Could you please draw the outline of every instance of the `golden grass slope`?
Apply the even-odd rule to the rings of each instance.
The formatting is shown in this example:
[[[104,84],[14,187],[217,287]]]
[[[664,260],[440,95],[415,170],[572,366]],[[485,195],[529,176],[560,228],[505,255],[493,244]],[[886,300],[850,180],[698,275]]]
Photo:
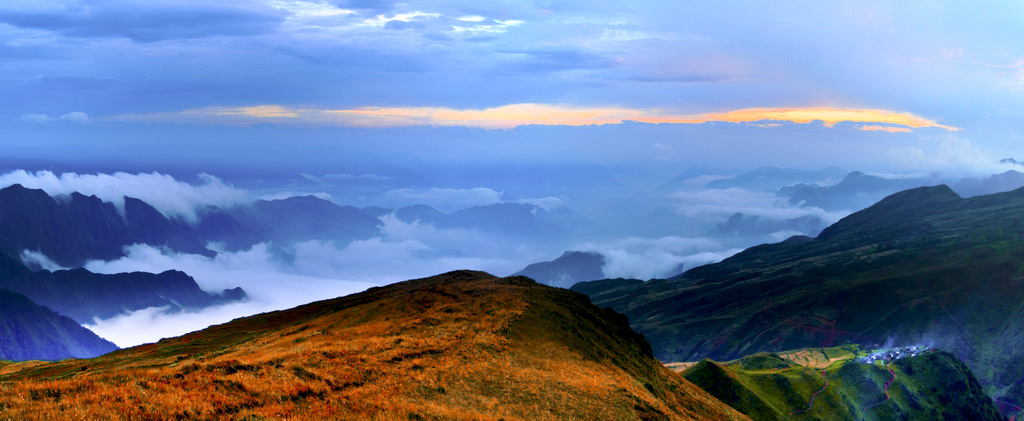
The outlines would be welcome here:
[[[179,337],[111,353],[94,359],[41,364],[37,362],[0,364],[0,418],[12,419],[514,419],[748,419],[659,364],[651,355],[649,345],[629,329],[624,316],[595,307],[581,294],[539,285],[524,277],[499,278],[480,272],[461,271],[372,289],[362,293],[237,320]]]

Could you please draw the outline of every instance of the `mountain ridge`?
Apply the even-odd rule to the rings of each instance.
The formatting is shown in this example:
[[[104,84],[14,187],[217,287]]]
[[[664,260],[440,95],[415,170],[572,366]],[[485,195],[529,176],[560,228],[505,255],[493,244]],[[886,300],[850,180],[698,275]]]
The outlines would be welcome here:
[[[97,274],[81,268],[75,269],[51,271],[47,270],[31,271],[20,262],[0,253],[0,288],[10,290],[25,295],[34,302],[45,306],[82,324],[88,324],[97,319],[109,318],[125,312],[152,307],[167,307],[172,310],[193,309],[247,299],[247,294],[239,287],[212,293],[202,290],[192,277],[180,271],[170,270],[157,274],[141,272],[110,274]]]
[[[545,286],[524,277],[498,278],[482,272],[456,271],[451,273],[372,288],[362,293],[240,319],[179,337],[118,351],[98,358],[47,363],[0,364],[1,399],[5,416],[123,417],[210,417],[385,418],[423,419],[438,418],[535,419],[539,418],[626,419],[749,419],[663,367],[652,355],[645,339],[631,330],[624,316],[592,305],[584,295]]]

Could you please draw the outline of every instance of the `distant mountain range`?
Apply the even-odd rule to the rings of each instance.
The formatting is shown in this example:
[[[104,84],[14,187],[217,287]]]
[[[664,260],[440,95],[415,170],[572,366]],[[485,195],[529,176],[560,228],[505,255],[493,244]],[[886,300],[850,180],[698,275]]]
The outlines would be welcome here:
[[[113,274],[96,274],[83,269],[61,270],[52,272],[47,270],[31,271],[22,264],[6,256],[0,255],[0,288],[23,294],[36,303],[43,305],[82,324],[92,323],[96,318],[105,319],[127,312],[152,307],[166,307],[170,310],[194,309],[246,299],[246,293],[239,287],[216,293],[209,293],[201,289],[193,278],[180,271],[168,271],[158,274],[140,272]]]
[[[0,346],[1,359],[54,359],[95,356],[117,348],[79,325],[150,307],[163,307],[170,311],[201,308],[246,299],[246,294],[240,287],[212,293],[202,290],[193,278],[177,270],[157,274],[144,273],[98,274],[83,269],[51,270],[40,267],[40,261],[24,261],[24,252],[38,253],[62,266],[76,267],[91,259],[115,259],[124,255],[124,246],[139,243],[210,256],[213,252],[205,248],[206,241],[194,225],[180,219],[168,219],[154,208],[138,199],[125,198],[123,211],[95,197],[76,194],[54,198],[42,191],[14,185],[0,189],[0,290],[16,293],[17,299],[7,297],[12,304],[10,308],[0,308],[0,318],[11,320],[7,347]],[[33,314],[39,322],[30,322],[26,314]]]
[[[224,209],[210,207],[199,212],[200,222],[196,230],[201,239],[223,243],[228,250],[238,251],[259,243],[268,242],[283,245],[298,241],[319,240],[346,243],[353,240],[369,238],[378,234],[381,223],[377,217],[355,207],[338,205],[332,202],[313,196],[296,196],[277,200],[259,200],[247,205],[242,205]]]
[[[897,193],[826,228],[816,239],[797,236],[780,243],[753,247],[719,263],[692,269],[675,278],[648,282],[608,280],[577,284],[573,289],[586,294],[598,305],[611,307],[628,315],[634,328],[651,341],[656,357],[668,361],[689,361],[707,357],[725,361],[758,352],[847,343],[871,345],[926,342],[954,353],[971,367],[993,395],[1020,402],[1010,386],[1024,377],[1024,282],[1024,189],[964,199],[944,185],[912,189]]]
[[[122,216],[112,203],[107,203],[94,196],[87,197],[77,193],[56,200],[42,190],[26,188],[17,184],[0,189],[0,253],[17,258],[23,250],[38,251],[64,267],[79,267],[90,259],[112,260],[123,256],[123,246],[140,243],[162,246],[183,252],[212,255],[198,236],[184,220],[169,220],[152,207],[139,200],[126,198]]]
[[[499,203],[494,205],[475,206],[449,213],[444,212],[426,205],[416,205],[397,209],[392,212],[398,219],[408,223],[416,222],[427,223],[439,228],[475,230],[481,232],[509,236],[513,238],[546,239],[570,237],[591,228],[591,223],[583,216],[567,208],[561,208],[549,210],[537,205],[525,203]]]
[[[889,178],[871,175],[856,171],[849,173],[839,183],[823,186],[815,184],[801,183],[780,188],[776,194],[785,198],[792,204],[810,207],[817,207],[827,210],[858,210],[866,207],[889,195],[903,190],[948,182],[955,191],[962,196],[967,197],[1010,191],[1024,186],[1024,173],[1013,170],[981,178],[964,178],[957,180],[945,179],[935,174],[912,177]]]
[[[124,256],[123,247],[138,243],[167,248],[179,252],[213,256],[215,252],[206,248],[208,242],[219,242],[230,250],[244,249],[261,242],[287,243],[300,240],[322,239],[342,242],[371,237],[378,232],[380,220],[356,208],[342,206],[311,196],[256,202],[224,209],[209,207],[198,211],[198,221],[191,223],[180,218],[168,218],[147,203],[126,196],[122,215],[115,206],[94,196],[85,196],[77,193],[55,198],[40,190],[13,185],[0,190],[0,253],[18,257],[23,250],[39,252],[63,267],[79,267],[89,260],[113,260]]]
[[[785,187],[778,190],[777,194],[788,199],[790,204],[817,207],[827,210],[859,210],[893,193],[911,188],[936,184],[936,177],[894,178],[885,178],[866,174],[858,171],[847,174],[839,183],[823,186],[802,183]]]
[[[784,233],[788,235],[801,234],[811,236],[816,236],[828,225],[817,216],[808,215],[782,220],[765,218],[755,215],[746,215],[742,213],[735,213],[725,221],[717,225],[713,229],[709,230],[708,235],[720,238],[739,238],[760,239],[765,238],[777,233]]]
[[[815,182],[828,184],[843,177],[846,171],[836,167],[829,167],[821,170],[811,171],[770,166],[765,166],[746,173],[741,174],[731,178],[711,181],[704,187],[712,189],[722,189],[737,188],[746,190],[774,192],[781,187],[801,183]]]
[[[567,251],[555,260],[545,262],[533,263],[512,275],[528,277],[546,285],[564,288],[568,288],[579,282],[597,280],[605,278],[603,271],[605,263],[605,257],[599,253],[591,252]]]

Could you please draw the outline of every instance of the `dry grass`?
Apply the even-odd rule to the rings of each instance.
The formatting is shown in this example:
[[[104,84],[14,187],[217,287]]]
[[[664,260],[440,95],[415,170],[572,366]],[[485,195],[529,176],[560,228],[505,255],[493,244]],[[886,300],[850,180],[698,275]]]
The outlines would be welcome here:
[[[526,289],[541,287],[506,283],[481,273],[455,279],[441,278],[372,290],[358,297],[317,303],[292,310],[243,319],[182,337],[112,353],[92,360],[70,360],[57,363],[17,363],[0,365],[0,419],[374,419],[635,419],[659,413],[671,418],[743,418],[687,382],[658,366],[681,393],[696,396],[692,402],[676,396],[658,396],[624,371],[605,361],[591,361],[556,341],[511,340],[506,331],[527,310]]]

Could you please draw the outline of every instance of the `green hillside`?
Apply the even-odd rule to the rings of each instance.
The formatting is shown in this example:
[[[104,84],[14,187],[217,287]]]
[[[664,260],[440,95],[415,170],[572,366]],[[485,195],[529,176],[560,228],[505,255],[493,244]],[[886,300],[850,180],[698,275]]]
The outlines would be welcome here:
[[[857,343],[872,347],[888,342],[899,344],[929,343],[954,354],[969,366],[993,395],[1017,402],[1012,385],[1024,376],[1024,189],[964,199],[945,186],[917,188],[892,195],[873,206],[845,218],[823,231],[818,238],[795,237],[781,243],[753,247],[717,264],[695,268],[674,279],[633,282],[609,280],[578,284],[573,289],[588,294],[594,302],[627,314],[633,327],[650,340],[656,357],[665,361],[730,360],[758,352]]]
[[[893,361],[887,364],[858,362],[854,357],[862,353],[855,347],[846,346],[841,348],[809,349],[785,353],[761,353],[724,363],[705,359],[682,372],[684,377],[732,407],[756,420],[819,419],[881,420],[900,419],[949,419],[1000,420],[1000,415],[976,379],[965,365],[949,353],[934,351]],[[829,355],[823,359],[807,358],[809,354]]]

